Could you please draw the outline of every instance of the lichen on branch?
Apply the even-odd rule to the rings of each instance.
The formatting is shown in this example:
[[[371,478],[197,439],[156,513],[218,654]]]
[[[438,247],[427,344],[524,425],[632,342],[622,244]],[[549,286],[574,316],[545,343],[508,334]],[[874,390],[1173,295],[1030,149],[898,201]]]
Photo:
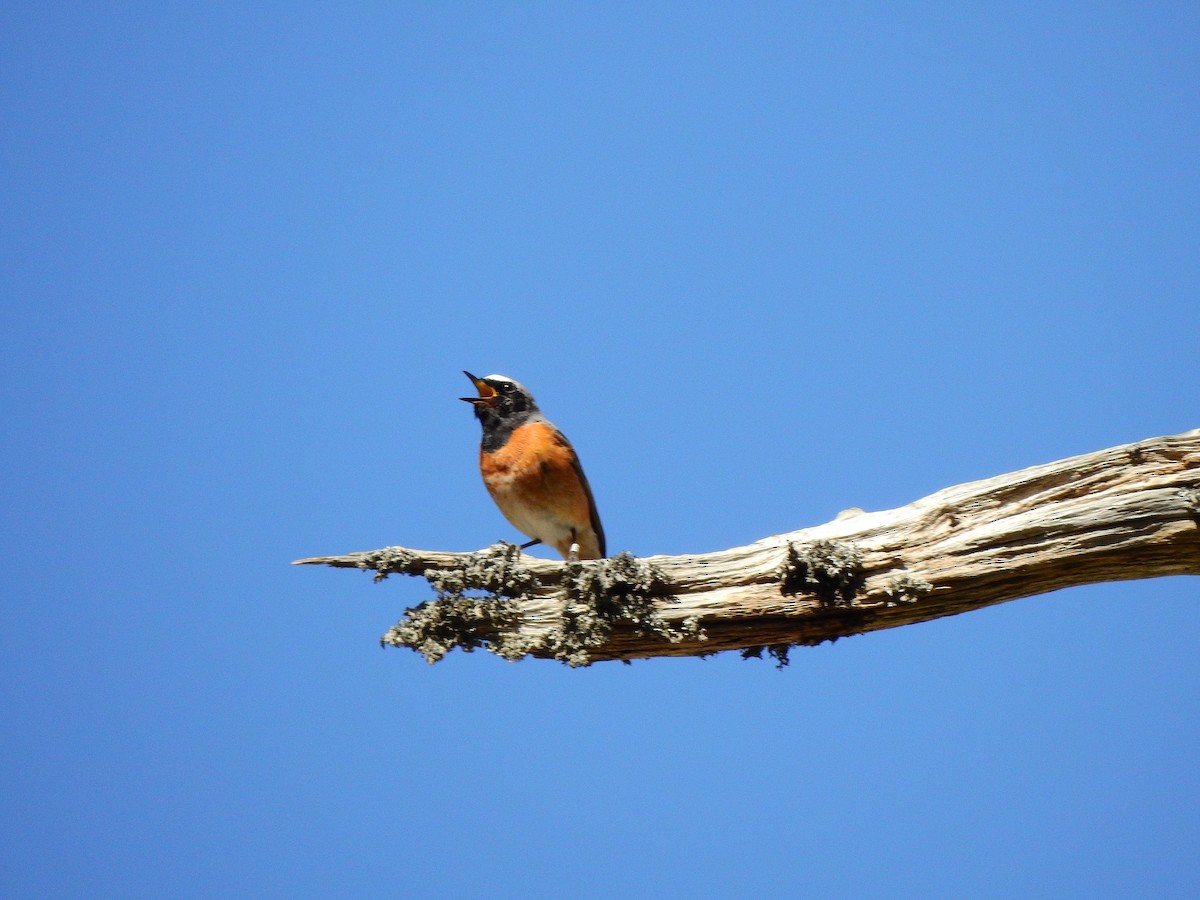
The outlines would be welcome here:
[[[481,647],[512,661],[530,655],[555,659],[574,667],[591,665],[593,651],[610,641],[615,631],[624,629],[640,637],[666,641],[703,640],[703,633],[694,618],[673,626],[661,615],[660,606],[672,599],[664,592],[661,574],[653,566],[626,553],[604,560],[565,562],[561,590],[553,598],[560,608],[547,627],[523,631],[522,601],[545,600],[538,595],[539,581],[520,561],[517,547],[502,543],[478,553],[464,555],[457,567],[426,570],[423,575],[436,592],[434,598],[406,611],[405,617],[382,637],[381,644],[413,648],[434,664],[454,647],[469,652]]]

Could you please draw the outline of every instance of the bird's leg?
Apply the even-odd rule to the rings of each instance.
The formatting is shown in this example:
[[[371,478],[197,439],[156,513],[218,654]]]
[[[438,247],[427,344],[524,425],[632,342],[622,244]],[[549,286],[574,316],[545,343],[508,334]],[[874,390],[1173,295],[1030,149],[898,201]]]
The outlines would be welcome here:
[[[541,539],[533,539],[523,544],[519,545],[518,550],[524,550],[528,548],[542,543]]]
[[[580,547],[576,540],[576,533],[574,529],[572,529],[572,542],[570,545],[566,559],[573,562],[578,561],[578,555]]]

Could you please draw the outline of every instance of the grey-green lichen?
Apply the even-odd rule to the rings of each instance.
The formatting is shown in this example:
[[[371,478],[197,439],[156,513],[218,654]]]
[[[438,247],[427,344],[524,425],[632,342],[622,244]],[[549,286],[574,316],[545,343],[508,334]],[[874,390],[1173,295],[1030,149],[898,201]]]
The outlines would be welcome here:
[[[435,590],[440,598],[444,596],[460,596],[466,591],[481,591],[487,595],[487,599],[512,598],[525,596],[537,586],[537,580],[527,568],[520,564],[520,547],[504,542],[500,542],[479,552],[465,555],[454,567],[443,569],[427,569],[422,574]]]
[[[517,560],[519,548],[502,542],[482,551],[464,556],[455,566],[445,569],[425,569],[422,574],[437,593],[435,598],[406,611],[406,617],[381,637],[381,643],[409,647],[423,654],[428,662],[435,663],[455,647],[470,652],[480,646],[490,646],[493,641],[518,627],[520,622],[519,606],[513,598],[524,594],[534,587],[536,580]]]
[[[786,594],[812,593],[824,604],[830,606],[849,606],[864,583],[863,552],[852,543],[827,540],[820,540],[803,544],[788,543],[785,558],[778,571],[782,592]]]
[[[363,554],[357,563],[358,568],[366,570],[375,570],[374,580],[377,582],[387,578],[391,574],[417,574],[421,571],[417,555],[404,548],[396,547],[390,547]]]
[[[423,573],[438,596],[407,611],[406,618],[384,634],[381,643],[412,647],[433,664],[455,647],[468,652],[480,647],[513,661],[531,654],[557,659],[573,667],[590,665],[593,651],[606,643],[617,628],[629,628],[637,634],[674,642],[686,639],[703,639],[703,633],[694,618],[673,626],[662,617],[658,606],[666,595],[660,573],[653,566],[626,553],[604,560],[566,562],[563,580],[563,611],[559,623],[547,631],[531,634],[522,632],[521,600],[529,598],[538,581],[518,562],[518,552],[509,544],[468,555],[457,567]]]
[[[381,639],[381,643],[409,647],[421,653],[429,663],[436,663],[451,650],[457,648],[470,652],[481,646],[488,646],[499,635],[519,626],[520,615],[516,602],[506,598],[494,598],[487,600],[459,595],[444,595],[406,611],[406,618],[390,629]]]
[[[906,603],[915,603],[932,591],[932,585],[927,581],[908,572],[902,572],[892,577],[882,589],[887,596],[886,607],[893,607]]]
[[[591,652],[606,643],[617,627],[629,627],[636,634],[674,643],[687,639],[704,640],[704,634],[695,618],[687,618],[676,628],[662,617],[658,606],[664,593],[661,574],[655,567],[627,553],[621,553],[614,557],[596,562],[567,562],[564,583],[564,609],[559,625],[550,631],[535,649],[541,655],[548,655],[573,667],[589,665],[592,661]]]

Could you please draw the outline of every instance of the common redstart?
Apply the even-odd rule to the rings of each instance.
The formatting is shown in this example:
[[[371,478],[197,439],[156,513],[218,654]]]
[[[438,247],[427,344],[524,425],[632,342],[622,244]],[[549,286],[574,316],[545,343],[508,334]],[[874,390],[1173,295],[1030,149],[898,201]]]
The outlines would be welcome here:
[[[486,488],[506,519],[530,539],[521,549],[541,543],[552,546],[567,559],[598,559],[606,557],[605,536],[590,487],[575,450],[565,436],[543,416],[530,392],[520,383],[499,374],[480,378],[464,371],[479,392],[479,397],[459,398],[472,404],[482,427],[479,465]]]

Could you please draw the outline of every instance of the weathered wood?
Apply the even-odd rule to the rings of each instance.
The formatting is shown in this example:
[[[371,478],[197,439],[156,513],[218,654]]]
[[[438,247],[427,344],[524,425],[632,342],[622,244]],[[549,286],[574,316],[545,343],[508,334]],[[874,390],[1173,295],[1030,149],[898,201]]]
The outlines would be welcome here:
[[[704,654],[731,649],[816,643],[848,635],[925,621],[1062,588],[1100,582],[1200,573],[1200,432],[1199,428],[1180,435],[1150,439],[948,488],[893,511],[846,513],[831,522],[714,553],[645,558],[656,574],[657,612],[671,628],[693,619],[703,631],[671,638],[617,624],[601,643],[587,649],[587,661]],[[594,563],[567,564],[521,556],[513,558],[510,569],[526,578],[519,590],[498,590],[518,603],[517,633],[526,639],[533,655],[557,655],[538,643],[561,624],[565,586]],[[389,548],[379,551],[298,560],[296,564],[322,564],[428,576],[457,571],[479,555]],[[795,578],[788,556],[851,547],[862,554],[852,584],[840,595]],[[467,584],[496,592],[496,584]]]

